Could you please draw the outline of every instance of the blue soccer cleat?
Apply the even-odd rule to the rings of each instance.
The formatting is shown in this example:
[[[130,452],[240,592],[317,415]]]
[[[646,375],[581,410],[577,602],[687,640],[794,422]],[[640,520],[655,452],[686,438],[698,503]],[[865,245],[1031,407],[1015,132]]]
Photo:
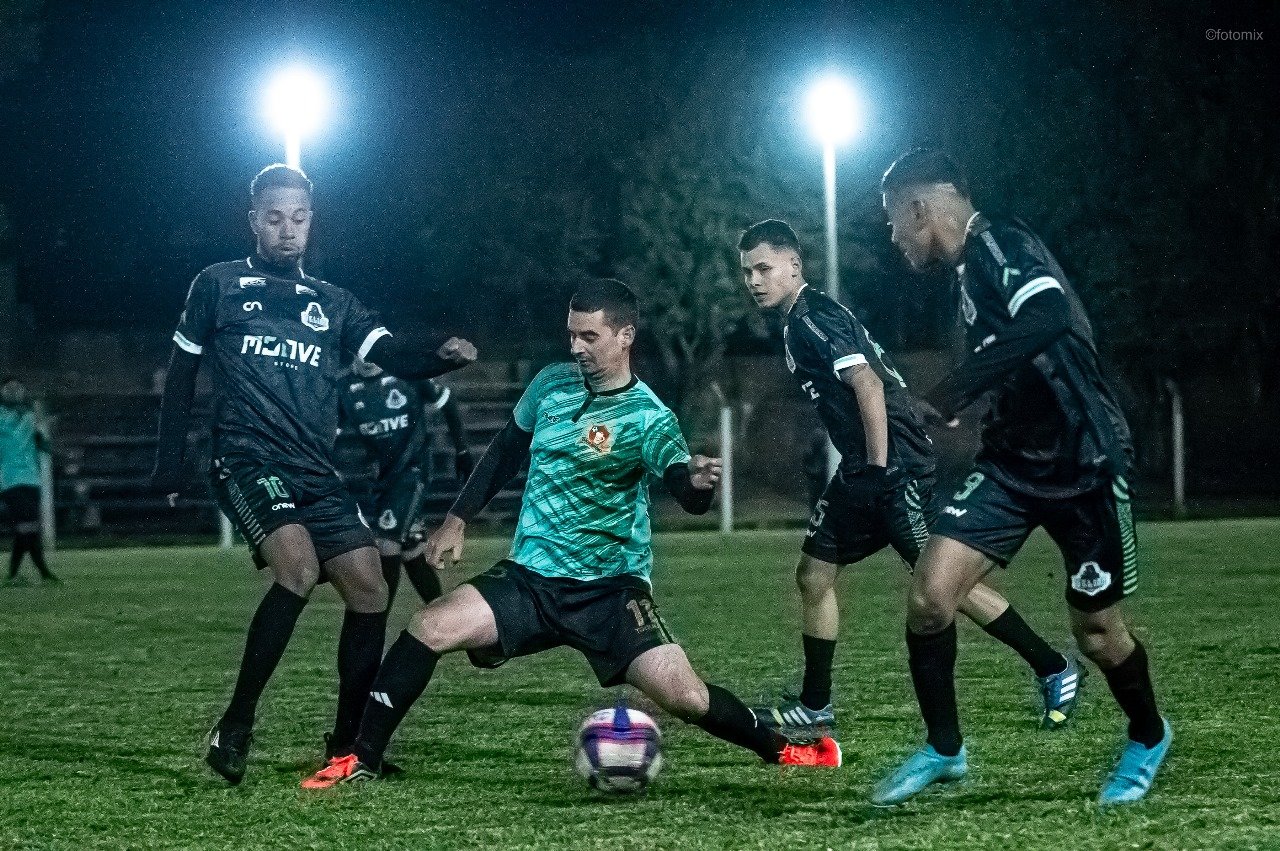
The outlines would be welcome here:
[[[1163,719],[1164,737],[1151,749],[1138,742],[1129,740],[1116,767],[1101,790],[1098,801],[1101,806],[1106,806],[1137,802],[1145,796],[1153,784],[1155,776],[1167,754],[1172,740],[1172,729],[1167,719]]]
[[[934,783],[947,783],[962,779],[967,773],[967,754],[963,745],[957,755],[950,757],[941,755],[930,745],[925,745],[891,775],[878,783],[872,793],[871,800],[874,805],[885,807],[902,804]]]
[[[1072,713],[1079,699],[1085,673],[1076,659],[1068,656],[1066,660],[1066,668],[1060,673],[1037,678],[1038,685],[1042,696],[1044,709],[1041,720],[1041,728],[1048,730],[1058,729],[1064,726]]]

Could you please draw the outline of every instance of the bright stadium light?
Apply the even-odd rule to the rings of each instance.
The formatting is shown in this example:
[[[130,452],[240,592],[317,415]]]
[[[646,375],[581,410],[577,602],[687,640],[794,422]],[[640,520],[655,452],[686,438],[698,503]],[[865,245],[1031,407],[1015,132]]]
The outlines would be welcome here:
[[[806,119],[824,146],[836,146],[849,141],[858,133],[864,120],[862,104],[852,85],[842,77],[832,75],[821,79],[811,87],[805,101]]]
[[[316,131],[325,115],[327,104],[326,90],[322,80],[314,73],[304,68],[296,67],[281,72],[268,87],[266,93],[266,111],[268,117],[285,139],[286,163],[294,167],[300,167],[300,151],[302,138]]]

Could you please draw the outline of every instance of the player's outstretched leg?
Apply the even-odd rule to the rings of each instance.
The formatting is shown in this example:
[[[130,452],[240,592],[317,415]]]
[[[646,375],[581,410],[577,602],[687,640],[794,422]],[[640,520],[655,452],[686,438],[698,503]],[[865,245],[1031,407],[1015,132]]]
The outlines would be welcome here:
[[[325,759],[350,752],[370,689],[382,658],[389,604],[388,595],[375,549],[364,547],[326,561],[324,569],[347,606],[338,648],[339,692],[336,716],[333,731],[326,738]]]
[[[752,708],[752,712],[762,726],[778,729],[787,735],[819,734],[835,728],[836,723],[832,700],[832,671],[839,626],[839,609],[835,586],[839,570],[837,565],[807,555],[802,556],[796,571],[796,581],[801,599],[802,621],[802,640],[805,664],[800,694],[785,694],[778,705]]]
[[[991,567],[985,556],[951,539],[931,535],[914,573],[908,604],[906,637],[913,685],[927,730],[928,743],[874,788],[871,801],[876,805],[889,806],[903,803],[933,784],[958,780],[967,773],[967,757],[960,730],[954,680],[954,670],[957,650],[955,620],[958,603]]]
[[[978,583],[960,605],[959,610],[991,636],[1012,649],[1028,663],[1033,670],[1042,700],[1041,726],[1045,729],[1060,729],[1065,725],[1078,702],[1082,685],[1083,670],[1075,659],[1056,650],[1031,628],[1002,595],[984,583]]]
[[[224,714],[211,731],[206,763],[231,784],[238,784],[243,779],[257,704],[268,682],[284,653],[309,594],[319,576],[319,569],[309,535],[301,525],[291,524],[271,532],[258,550],[273,570],[276,580],[262,600],[250,623],[239,673],[231,700]]]
[[[1117,702],[1128,718],[1127,740],[1119,761],[1101,790],[1098,802],[1103,805],[1130,803],[1142,799],[1153,785],[1155,777],[1168,752],[1172,739],[1172,730],[1167,720],[1160,715],[1155,699],[1145,647],[1132,636],[1125,623],[1118,603],[1097,612],[1071,611],[1073,632],[1083,652],[1100,667]]]
[[[381,773],[386,749],[394,733],[411,707],[426,689],[440,656],[454,650],[491,647],[499,641],[493,610],[473,585],[465,584],[417,613],[386,654],[371,687],[352,751],[333,757],[325,768],[303,781],[303,788],[322,789],[346,782],[376,779]]]
[[[791,744],[778,731],[761,726],[750,710],[732,693],[718,686],[707,684],[694,672],[682,648],[675,644],[666,644],[646,651],[633,661],[627,671],[626,680],[668,712],[730,743],[755,752],[766,763],[805,766],[838,767],[842,760],[839,744],[829,737],[823,737],[811,744]]]

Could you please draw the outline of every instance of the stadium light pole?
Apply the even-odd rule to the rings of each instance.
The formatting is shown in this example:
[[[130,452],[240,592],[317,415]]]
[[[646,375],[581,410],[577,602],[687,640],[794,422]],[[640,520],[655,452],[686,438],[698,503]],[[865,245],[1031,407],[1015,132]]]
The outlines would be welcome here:
[[[852,139],[860,129],[863,122],[863,109],[853,86],[844,78],[833,74],[822,78],[811,87],[805,100],[806,118],[823,147],[823,166],[826,232],[827,288],[829,296],[840,302],[836,208],[836,148]]]
[[[836,208],[836,148],[852,139],[861,128],[863,121],[862,105],[852,85],[844,77],[830,73],[813,84],[805,100],[805,113],[810,126],[822,145],[823,155],[827,276],[826,280],[827,294],[837,302],[841,301],[839,270]],[[827,447],[827,463],[829,475],[835,476],[841,459],[840,454],[828,436]]]
[[[326,111],[327,99],[324,84],[320,77],[306,68],[292,67],[280,72],[267,87],[265,105],[268,118],[285,139],[285,163],[294,168],[301,168],[301,140],[318,129]]]

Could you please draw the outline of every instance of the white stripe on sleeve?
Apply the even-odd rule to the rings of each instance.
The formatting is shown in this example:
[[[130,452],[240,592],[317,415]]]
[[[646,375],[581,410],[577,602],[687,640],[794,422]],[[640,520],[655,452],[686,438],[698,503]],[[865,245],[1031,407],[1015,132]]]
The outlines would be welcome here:
[[[450,397],[451,389],[445,386],[442,393],[435,401],[432,406],[436,410],[442,409],[448,401]]]
[[[854,353],[837,359],[833,364],[833,369],[837,376],[839,376],[840,371],[849,367],[861,364],[866,364],[867,360],[865,356],[859,353]]]
[[[1053,289],[1062,290],[1060,283],[1051,276],[1041,276],[1028,282],[1018,289],[1009,301],[1008,309],[1011,317],[1015,316],[1022,305],[1031,297],[1041,292]]]
[[[357,353],[357,357],[362,360],[366,358],[376,342],[383,337],[391,336],[391,333],[384,327],[380,326],[372,330],[359,348]]]
[[[182,349],[187,352],[194,355],[202,355],[203,347],[190,341],[183,335],[179,332],[175,331],[173,338],[174,342]]]

